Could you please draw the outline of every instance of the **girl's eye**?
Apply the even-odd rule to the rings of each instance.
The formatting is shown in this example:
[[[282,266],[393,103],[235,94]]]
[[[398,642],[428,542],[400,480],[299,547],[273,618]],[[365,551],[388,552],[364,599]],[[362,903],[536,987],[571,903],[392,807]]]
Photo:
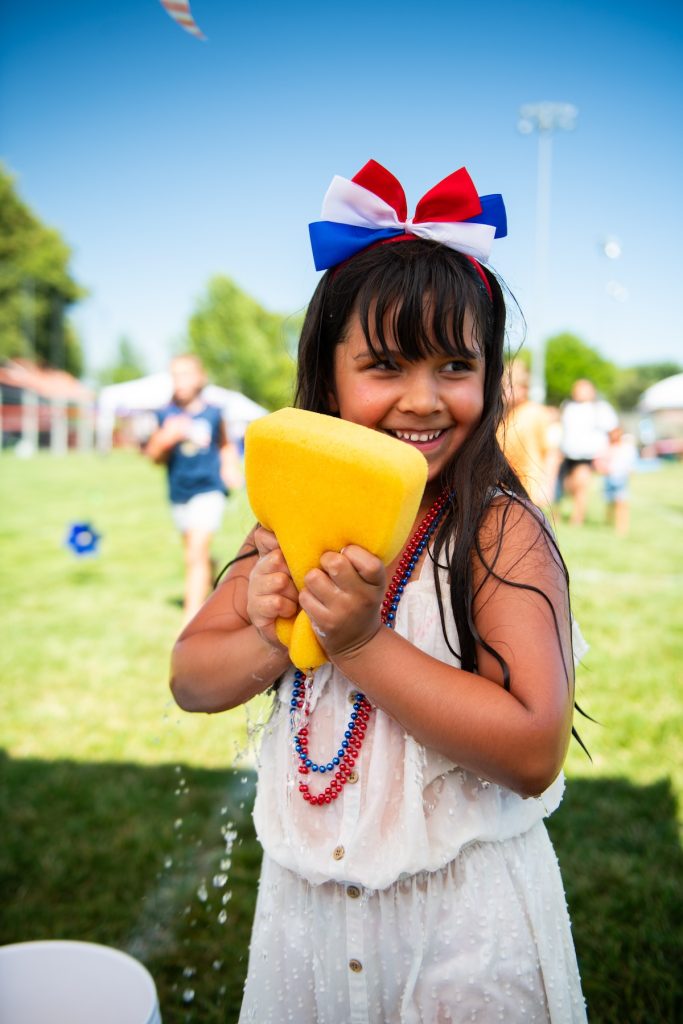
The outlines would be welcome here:
[[[449,360],[444,366],[443,368],[446,372],[457,373],[471,372],[474,368],[474,364],[466,359],[457,358],[457,359]]]
[[[370,369],[376,369],[386,371],[397,371],[399,368],[398,364],[389,360],[377,360],[371,364]]]

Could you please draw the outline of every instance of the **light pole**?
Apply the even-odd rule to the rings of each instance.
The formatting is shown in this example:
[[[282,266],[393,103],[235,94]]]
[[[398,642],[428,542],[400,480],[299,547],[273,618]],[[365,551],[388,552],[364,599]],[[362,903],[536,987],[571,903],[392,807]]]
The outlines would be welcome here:
[[[542,403],[545,399],[545,344],[544,340],[546,303],[549,281],[549,252],[550,230],[552,144],[553,132],[558,129],[573,130],[579,110],[569,103],[540,102],[521,106],[517,128],[523,134],[538,133],[538,156],[536,222],[536,320],[535,341],[532,353],[531,398]]]

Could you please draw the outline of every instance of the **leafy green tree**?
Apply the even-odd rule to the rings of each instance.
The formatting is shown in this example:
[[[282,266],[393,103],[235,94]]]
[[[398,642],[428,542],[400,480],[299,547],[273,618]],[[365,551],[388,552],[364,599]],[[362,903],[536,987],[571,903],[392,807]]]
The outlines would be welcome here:
[[[115,362],[98,373],[98,381],[103,385],[118,383],[136,379],[146,373],[144,361],[131,340],[124,335],[118,339],[117,354]]]
[[[578,379],[583,378],[591,380],[599,393],[608,398],[613,398],[618,375],[617,367],[612,363],[601,356],[599,352],[571,333],[563,333],[549,338],[546,344],[545,363],[547,402],[555,406],[569,397],[573,383]]]
[[[620,370],[618,374],[614,398],[617,405],[620,409],[627,411],[635,408],[643,392],[653,384],[667,377],[683,372],[683,366],[672,361],[665,361],[660,363],[642,364]]]
[[[296,331],[296,318],[287,318],[266,310],[227,277],[215,276],[209,282],[206,293],[200,300],[189,322],[190,347],[202,360],[210,377],[215,383],[242,393],[271,410],[290,404],[293,398],[294,364],[292,353]]]
[[[69,273],[70,250],[57,231],[44,225],[17,194],[13,179],[0,164],[0,358],[27,357],[65,369],[77,376],[82,372],[83,359],[80,341],[67,318],[68,308],[86,294]]]

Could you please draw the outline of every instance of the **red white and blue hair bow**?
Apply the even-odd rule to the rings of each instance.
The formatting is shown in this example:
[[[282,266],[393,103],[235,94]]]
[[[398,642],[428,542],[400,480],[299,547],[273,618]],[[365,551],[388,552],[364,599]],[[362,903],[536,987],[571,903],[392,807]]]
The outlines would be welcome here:
[[[407,218],[407,204],[404,190],[395,176],[374,160],[370,160],[351,180],[338,176],[334,177],[323,202],[322,219],[308,225],[316,269],[323,270],[333,267],[375,243],[410,236],[434,240],[479,262],[487,262],[494,238],[506,237],[507,232],[506,214],[502,196],[498,194],[479,196],[467,170],[463,167],[448,176],[426,193],[418,203],[413,218]]]

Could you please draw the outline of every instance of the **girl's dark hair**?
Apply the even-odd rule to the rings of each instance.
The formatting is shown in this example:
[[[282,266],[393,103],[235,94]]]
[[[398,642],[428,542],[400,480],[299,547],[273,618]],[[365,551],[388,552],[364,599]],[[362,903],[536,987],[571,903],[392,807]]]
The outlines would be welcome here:
[[[483,519],[495,493],[504,506],[501,513],[502,524],[517,505],[530,507],[537,520],[539,541],[547,544],[568,583],[568,573],[544,516],[529,502],[527,493],[502,452],[496,435],[503,415],[502,383],[505,341],[506,302],[498,278],[486,268],[482,268],[491,288],[491,298],[475,268],[466,257],[435,242],[416,240],[374,246],[323,275],[308,308],[300,338],[295,405],[306,410],[331,414],[330,396],[334,394],[334,351],[344,341],[352,314],[357,312],[370,349],[381,358],[390,357],[389,340],[408,361],[416,361],[437,350],[462,358],[473,359],[465,326],[466,314],[473,319],[473,337],[485,356],[484,407],[481,421],[459,449],[444,473],[442,484],[451,494],[447,512],[435,537],[433,555],[438,600],[446,642],[465,670],[476,671],[476,643],[491,653],[501,666],[506,688],[510,686],[508,667],[503,657],[480,636],[474,622],[473,562],[476,556],[485,569],[485,577],[536,590],[531,584],[508,581],[495,570],[499,551],[484,550],[480,537]],[[449,570],[450,598],[461,650],[455,650],[447,634],[438,569],[443,559]],[[571,668],[565,664],[567,679],[571,679]],[[559,626],[555,619],[556,632],[561,646]],[[542,594],[554,614],[549,597]]]

